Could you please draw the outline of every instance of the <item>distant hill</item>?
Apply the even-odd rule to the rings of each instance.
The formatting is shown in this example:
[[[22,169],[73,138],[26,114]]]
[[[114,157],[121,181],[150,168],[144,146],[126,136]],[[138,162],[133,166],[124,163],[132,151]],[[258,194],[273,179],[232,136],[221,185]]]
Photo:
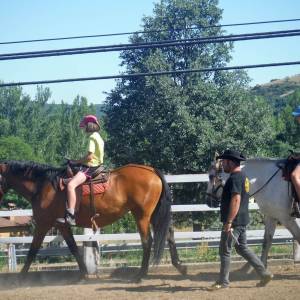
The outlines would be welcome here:
[[[265,97],[271,105],[275,107],[276,111],[280,111],[283,106],[284,108],[285,98],[300,88],[300,74],[292,76],[283,78],[284,79],[273,79],[268,83],[260,85],[256,85],[256,86],[252,88],[252,92],[256,95]]]

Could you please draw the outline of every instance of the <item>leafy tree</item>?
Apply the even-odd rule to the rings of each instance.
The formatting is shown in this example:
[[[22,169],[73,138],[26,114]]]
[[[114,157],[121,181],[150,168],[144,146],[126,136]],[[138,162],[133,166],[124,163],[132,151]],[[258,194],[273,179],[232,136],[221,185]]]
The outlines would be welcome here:
[[[273,137],[272,111],[263,98],[253,97],[249,92],[247,75],[242,71],[236,72],[206,72],[154,77],[127,78],[118,81],[117,86],[108,96],[106,102],[106,123],[109,136],[107,147],[114,164],[125,164],[130,162],[150,164],[172,174],[181,173],[205,172],[215,151],[230,147],[240,148],[249,155],[258,155],[265,154]],[[130,39],[132,43],[212,36],[220,35],[225,32],[218,26],[222,13],[217,0],[162,0],[154,6],[153,16],[143,18],[144,34],[133,34]],[[210,68],[223,66],[230,61],[231,43],[214,43],[189,46],[167,47],[156,49],[140,49],[123,51],[121,55],[122,63],[128,73],[151,72],[163,70]],[[178,30],[186,27],[196,27],[192,30]],[[195,187],[194,193],[199,194],[199,187]]]
[[[86,114],[95,114],[96,108],[92,105],[88,105],[86,98],[78,96],[75,98],[73,104],[69,105],[62,102],[60,105],[48,104],[51,94],[50,90],[47,88],[38,87],[36,95],[33,101],[28,95],[24,95],[21,88],[17,87],[11,88],[0,88],[0,136],[16,136],[27,142],[30,146],[34,153],[34,160],[50,164],[61,164],[65,156],[70,157],[77,157],[82,156],[86,146],[84,136],[78,125],[82,117]]]
[[[95,106],[89,106],[85,97],[77,96],[74,100],[72,106],[64,103],[61,104],[61,108],[58,113],[58,118],[56,119],[57,125],[59,129],[59,134],[56,151],[57,155],[60,156],[60,161],[62,161],[64,157],[71,158],[77,158],[81,157],[85,154],[86,150],[86,137],[83,132],[79,127],[80,121],[84,115],[91,114],[95,114]]]
[[[33,150],[30,145],[24,142],[21,138],[17,137],[10,136],[8,137],[0,137],[0,160],[33,160],[35,157]]]
[[[9,137],[0,137],[0,160],[33,160],[36,158],[34,154],[33,149],[19,137],[7,136]],[[19,196],[12,192],[8,192],[5,196],[1,204],[4,208],[10,202],[14,202],[18,208],[27,208],[31,205],[23,197]]]
[[[44,149],[41,143],[45,138],[49,136],[48,127],[48,112],[46,109],[46,104],[51,94],[49,89],[44,89],[38,86],[36,98],[32,101],[28,95],[24,95],[21,88],[17,87],[11,88],[0,88],[0,109],[1,107],[0,117],[1,123],[5,125],[2,132],[3,136],[17,136],[26,141],[32,148],[35,154],[36,161],[43,161],[43,153],[47,153],[48,149]]]
[[[296,120],[292,115],[292,111],[294,111],[296,107],[300,105],[300,90],[296,90],[292,95],[288,96],[285,105],[284,109],[279,113],[275,120],[276,137],[274,143],[272,147],[272,152],[274,156],[281,157],[287,157],[289,150],[292,150],[300,152],[300,142],[299,138],[300,134],[300,127]]]
[[[253,98],[247,90],[248,79],[244,72],[215,72],[213,73],[203,73],[128,79],[120,80],[115,90],[109,94],[106,102],[107,128],[109,135],[108,150],[114,163],[121,164],[132,162],[150,164],[172,173],[205,171],[209,163],[210,153],[232,146],[244,149],[249,154],[257,154],[264,153],[264,147],[272,137],[271,118],[272,112],[262,98]],[[222,34],[220,27],[202,27],[209,25],[218,25],[221,17],[221,11],[217,6],[217,1],[176,0],[163,0],[154,7],[154,16],[144,18],[144,30],[149,32],[139,35],[135,34],[130,38],[133,43],[149,41],[199,37]],[[128,73],[139,72],[149,72],[161,70],[187,69],[222,66],[230,60],[231,45],[226,43],[217,43],[192,46],[169,47],[158,49],[126,50],[121,55],[122,63],[127,69]],[[192,27],[197,27],[193,30],[176,30],[176,28]]]

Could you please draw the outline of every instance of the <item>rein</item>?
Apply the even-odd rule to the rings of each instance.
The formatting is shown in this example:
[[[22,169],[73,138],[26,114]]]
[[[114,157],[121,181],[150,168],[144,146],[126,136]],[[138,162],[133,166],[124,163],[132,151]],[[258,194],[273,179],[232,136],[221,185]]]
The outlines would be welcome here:
[[[281,169],[279,167],[272,176],[266,181],[264,185],[252,194],[248,196],[252,197],[266,187],[270,182],[277,174]]]
[[[215,200],[219,200],[218,196],[215,195],[218,191],[220,188],[224,188],[223,184],[220,184],[219,186],[210,193],[207,193],[205,194],[211,197]]]

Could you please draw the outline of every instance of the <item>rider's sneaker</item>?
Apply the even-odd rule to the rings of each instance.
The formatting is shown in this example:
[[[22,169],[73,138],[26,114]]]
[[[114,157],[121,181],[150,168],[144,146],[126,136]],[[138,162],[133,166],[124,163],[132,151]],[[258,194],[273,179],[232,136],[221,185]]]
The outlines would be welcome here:
[[[67,211],[66,217],[66,219],[65,217],[67,223],[72,226],[75,226],[76,225],[75,216],[72,214],[68,212]]]
[[[256,284],[257,287],[262,287],[266,286],[273,278],[275,276],[272,274],[267,274],[263,276],[259,283]]]

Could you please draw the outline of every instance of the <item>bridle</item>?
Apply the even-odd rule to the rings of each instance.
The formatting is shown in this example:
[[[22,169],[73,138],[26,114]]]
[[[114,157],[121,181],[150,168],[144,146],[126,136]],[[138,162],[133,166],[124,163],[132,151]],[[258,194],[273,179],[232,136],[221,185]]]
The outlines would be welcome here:
[[[215,169],[215,175],[209,174],[209,181],[212,182],[212,188],[211,192],[208,192],[205,194],[217,201],[220,201],[220,197],[217,195],[221,195],[223,191],[225,185],[223,180],[221,176],[222,169],[221,165],[218,167],[214,166],[213,168]]]

